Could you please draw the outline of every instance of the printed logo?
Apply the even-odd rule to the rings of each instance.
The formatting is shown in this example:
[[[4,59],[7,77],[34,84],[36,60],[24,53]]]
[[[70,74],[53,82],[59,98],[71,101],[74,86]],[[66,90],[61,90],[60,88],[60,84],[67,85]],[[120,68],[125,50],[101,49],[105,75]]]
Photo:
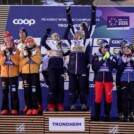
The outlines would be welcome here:
[[[24,123],[22,124],[16,124],[16,131],[17,133],[24,132],[25,132],[25,124]]]
[[[107,19],[107,28],[110,29],[129,29],[129,17],[127,16],[108,16]]]
[[[18,25],[22,25],[22,24],[31,26],[32,25],[33,25],[37,22],[33,19],[14,19],[13,22],[13,24]]]

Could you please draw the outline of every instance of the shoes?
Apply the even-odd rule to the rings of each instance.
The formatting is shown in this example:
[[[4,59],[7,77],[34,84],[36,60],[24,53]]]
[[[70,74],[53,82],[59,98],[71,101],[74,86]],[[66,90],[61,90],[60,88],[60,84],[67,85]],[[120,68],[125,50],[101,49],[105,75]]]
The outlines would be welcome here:
[[[27,116],[32,115],[32,109],[28,109],[26,113],[26,115],[29,115]]]
[[[25,106],[23,111],[25,115],[28,109],[26,105]]]
[[[57,104],[57,110],[60,111],[64,111],[64,107],[63,104]]]
[[[48,104],[48,111],[55,111],[55,104]]]
[[[106,115],[105,117],[105,121],[110,121],[110,115]]]
[[[38,104],[38,113],[41,114],[42,114],[42,105],[40,104]]]
[[[75,111],[76,110],[76,106],[74,104],[70,106],[70,110],[72,111]]]
[[[1,111],[1,115],[8,115],[9,114],[8,110],[5,110],[5,109]]]
[[[125,122],[129,122],[129,118],[128,117],[124,117],[123,121]]]
[[[129,120],[130,122],[134,122],[134,119],[133,112],[130,112],[129,116]]]
[[[124,118],[124,117],[123,113],[119,113],[118,120],[119,121],[121,121],[122,122]]]
[[[38,110],[34,109],[32,111],[32,115],[38,115]]]
[[[99,115],[95,115],[93,119],[95,121],[100,121],[100,116]]]
[[[88,109],[87,105],[83,104],[81,106],[81,110],[83,111],[87,111]]]
[[[13,115],[18,115],[18,114],[17,110],[12,110],[11,113]]]

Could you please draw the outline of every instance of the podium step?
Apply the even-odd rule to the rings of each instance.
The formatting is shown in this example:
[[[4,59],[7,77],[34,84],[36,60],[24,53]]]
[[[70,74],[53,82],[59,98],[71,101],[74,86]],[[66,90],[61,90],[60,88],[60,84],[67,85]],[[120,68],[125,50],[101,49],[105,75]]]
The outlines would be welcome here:
[[[134,134],[134,122],[103,122],[97,121],[99,122],[91,121],[90,124],[90,134],[109,134],[107,133],[112,134]]]
[[[1,114],[0,119],[0,134],[44,134],[44,117],[42,116],[10,116],[12,115],[2,116]]]
[[[42,114],[44,115],[45,131],[46,134],[89,134],[89,124],[91,119],[91,115],[90,111],[85,112],[81,111],[68,111],[58,112],[60,111],[54,112],[46,111]],[[81,130],[73,130],[72,126],[70,126],[68,130],[66,127],[68,127],[69,123],[74,122],[73,123],[74,127],[78,128],[78,127],[74,125],[77,125],[77,121],[76,121],[78,118],[78,122],[84,119],[84,128],[81,132]],[[53,121],[53,126],[55,122],[55,126],[56,124],[57,126],[55,130],[54,129],[52,125],[51,121]],[[61,127],[60,129],[62,130],[57,130],[56,131],[57,127]],[[62,120],[62,123],[60,124],[60,120]],[[80,124],[80,127],[82,127],[82,124]],[[71,121],[69,122],[68,121],[69,119]],[[68,123],[67,125],[66,123],[66,122]],[[65,123],[63,123],[64,122],[65,120]],[[58,121],[59,119],[59,123]],[[63,128],[62,126],[63,124]]]

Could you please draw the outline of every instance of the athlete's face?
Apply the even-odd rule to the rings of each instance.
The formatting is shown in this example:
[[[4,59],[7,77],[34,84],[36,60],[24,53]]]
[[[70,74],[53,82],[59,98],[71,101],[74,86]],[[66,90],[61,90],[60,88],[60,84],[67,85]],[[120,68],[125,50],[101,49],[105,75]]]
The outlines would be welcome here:
[[[124,47],[123,50],[124,54],[131,54],[132,52],[130,48],[126,47]]]
[[[25,38],[26,36],[25,32],[21,31],[19,33],[20,38]]]
[[[9,41],[6,42],[6,46],[9,48],[12,48],[14,44],[13,42],[9,40]]]
[[[30,41],[26,43],[26,44],[28,48],[32,48],[34,44],[31,40],[31,43]]]
[[[56,41],[59,41],[60,39],[59,35],[54,35],[52,39]]]
[[[76,40],[80,40],[81,38],[80,34],[76,33],[75,32],[74,39]]]
[[[104,54],[108,51],[105,47],[102,47],[101,49],[101,53]]]
[[[5,36],[3,39],[5,43],[6,41],[8,37],[9,36]]]

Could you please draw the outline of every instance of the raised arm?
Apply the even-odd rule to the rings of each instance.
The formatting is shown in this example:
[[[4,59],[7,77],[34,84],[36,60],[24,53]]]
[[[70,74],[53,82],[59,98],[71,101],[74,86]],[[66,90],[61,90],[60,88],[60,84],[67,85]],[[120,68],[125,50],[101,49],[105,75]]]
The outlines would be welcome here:
[[[43,45],[47,50],[51,50],[51,48],[47,45],[46,41],[48,37],[52,30],[50,29],[52,28],[48,28],[47,30],[46,28],[46,32],[43,36],[41,40],[41,45]]]
[[[95,7],[93,2],[92,4],[92,8],[91,15],[91,20],[89,28],[89,33],[88,34],[90,37],[91,38],[94,32],[96,24],[96,5]]]

